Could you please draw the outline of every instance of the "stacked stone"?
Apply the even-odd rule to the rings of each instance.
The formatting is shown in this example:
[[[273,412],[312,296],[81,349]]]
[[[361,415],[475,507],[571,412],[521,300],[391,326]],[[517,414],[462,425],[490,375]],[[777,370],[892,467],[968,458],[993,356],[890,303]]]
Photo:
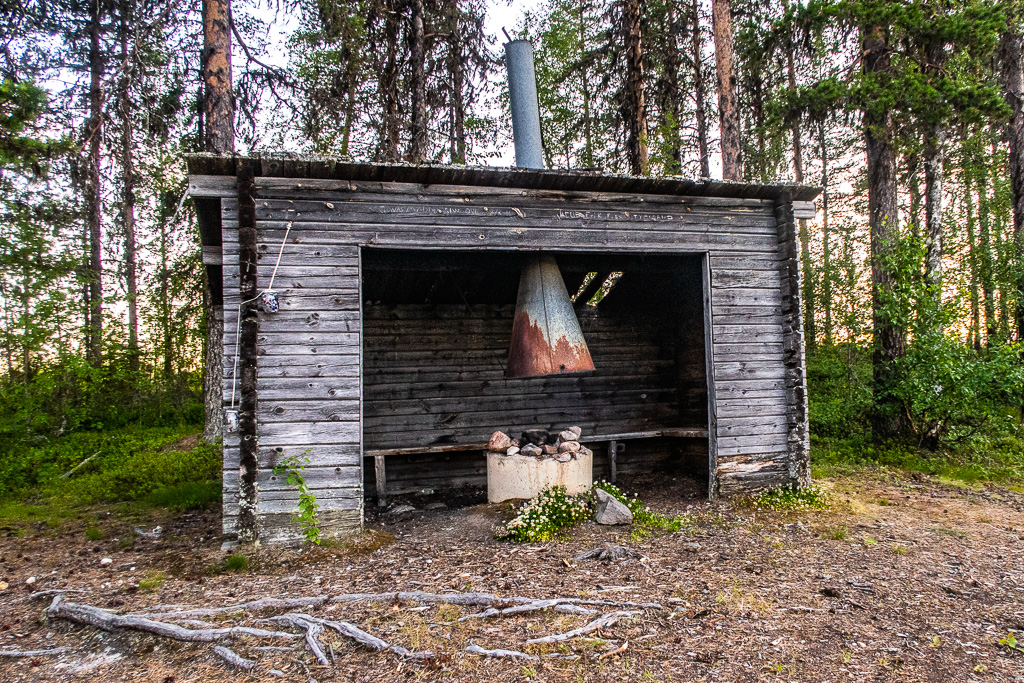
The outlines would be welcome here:
[[[524,431],[520,438],[512,438],[503,432],[497,431],[492,435],[488,445],[489,452],[509,456],[518,455],[543,459],[551,459],[561,462],[568,462],[582,455],[592,454],[591,452],[579,442],[581,435],[581,428],[574,425],[553,435],[549,431],[537,429]]]

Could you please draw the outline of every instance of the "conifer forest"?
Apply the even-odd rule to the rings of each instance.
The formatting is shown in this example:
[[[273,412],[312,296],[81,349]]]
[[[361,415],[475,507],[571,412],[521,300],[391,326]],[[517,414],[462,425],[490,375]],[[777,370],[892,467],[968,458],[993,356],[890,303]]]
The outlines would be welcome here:
[[[1022,680],[1024,670],[1024,0],[0,0],[0,679],[218,681],[228,672],[248,680],[650,681]],[[524,212],[481,206],[494,197],[537,209],[628,200],[540,185],[400,181],[283,174],[257,207],[251,163],[372,164],[425,178],[512,177],[514,139],[505,45],[523,38],[533,46],[545,174],[626,184],[670,207],[660,226],[622,218],[616,227],[526,225],[526,233],[588,228],[578,243],[482,241]],[[564,310],[579,317],[615,366],[597,392],[539,380],[515,399],[490,388],[553,372],[499,374],[488,343],[502,334],[480,320],[519,320],[515,299],[496,301],[530,257],[558,274],[552,251],[583,284]],[[350,306],[301,342],[326,347],[340,373],[316,386],[278,357],[268,363],[307,425],[266,422],[286,439],[260,446],[256,364],[266,338],[297,349],[284,322],[321,319],[302,305],[256,331],[278,306],[256,313],[257,214],[275,276],[286,246],[323,229],[330,264],[316,245],[285,254],[284,268],[319,280],[312,295]],[[738,321],[728,348],[721,363],[772,362],[770,396],[736,389],[721,434],[734,450],[719,457],[713,297],[712,251],[683,250],[669,219],[703,239],[733,218],[737,239],[762,240],[756,268],[735,252],[719,256],[769,289],[778,339],[742,338],[756,323]],[[571,424],[492,435],[485,448],[439,439],[423,452],[386,439],[460,425],[446,400],[477,416],[578,409],[587,392],[610,423],[647,401],[688,424],[594,432]],[[491,456],[527,456],[552,467],[592,456],[580,491],[552,484],[523,497],[489,498]],[[423,329],[420,354],[369,369],[364,343],[373,313],[379,340]],[[449,292],[436,314],[415,289],[459,268],[478,278],[473,302]],[[366,227],[398,233],[417,215],[423,233],[456,235],[449,244],[344,242]],[[232,237],[204,254],[205,209],[189,169],[215,201]],[[337,185],[302,196],[304,178],[347,183],[363,208],[335,208]],[[335,414],[308,400],[329,379],[343,385]],[[286,195],[323,213],[292,233]],[[260,541],[265,518],[294,533],[291,545]],[[696,460],[691,470],[646,468],[657,456]],[[682,186],[697,180],[675,205],[649,188]],[[641,304],[598,307],[614,286]],[[419,475],[471,484],[400,486]],[[330,420],[345,422],[355,436],[331,441]],[[486,339],[468,351],[447,343],[463,335]],[[627,264],[590,274],[585,258]],[[599,236],[615,233],[626,247],[614,252]],[[688,316],[674,328],[650,312]],[[368,290],[393,295],[401,304],[369,300]],[[666,386],[629,385],[644,373]]]
[[[822,187],[816,219],[800,221],[804,317],[809,365],[812,437],[837,458],[850,439],[907,446],[914,453],[961,453],[978,471],[1019,465],[1003,458],[1018,451],[1024,390],[1024,129],[1021,50],[1022,7],[1017,2],[680,2],[580,0],[536,3],[505,29],[535,43],[545,160],[549,168],[595,169],[608,173],[809,184]],[[193,207],[186,194],[183,154],[199,152],[296,153],[384,162],[507,165],[510,142],[501,42],[488,28],[486,3],[410,1],[253,3],[49,2],[40,0],[3,5],[0,267],[3,432],[13,443],[34,444],[67,433],[123,425],[200,423],[208,296],[201,266]]]

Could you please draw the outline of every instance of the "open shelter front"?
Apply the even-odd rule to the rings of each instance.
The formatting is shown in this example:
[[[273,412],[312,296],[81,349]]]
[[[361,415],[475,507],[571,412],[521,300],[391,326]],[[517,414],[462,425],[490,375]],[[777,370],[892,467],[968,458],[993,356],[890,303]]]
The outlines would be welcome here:
[[[438,489],[485,482],[484,446],[493,430],[558,429],[578,425],[594,454],[594,478],[659,468],[707,477],[709,496],[808,481],[808,462],[796,218],[813,210],[814,188],[620,177],[553,171],[503,170],[198,156],[190,158],[190,190],[199,207],[205,262],[223,287],[225,409],[239,411],[239,430],[225,433],[224,531],[234,531],[240,502],[256,510],[266,539],[292,538],[298,495],[272,468],[287,457],[309,458],[305,476],[321,505],[322,525],[331,532],[360,527],[365,499],[420,488]],[[595,364],[594,372],[519,379],[505,377],[517,291],[524,262],[539,252],[555,256]],[[239,287],[244,272],[249,293],[273,288],[279,310],[254,311]],[[235,350],[237,340],[249,369],[246,401],[240,400]],[[239,500],[240,477],[255,477],[255,501]]]

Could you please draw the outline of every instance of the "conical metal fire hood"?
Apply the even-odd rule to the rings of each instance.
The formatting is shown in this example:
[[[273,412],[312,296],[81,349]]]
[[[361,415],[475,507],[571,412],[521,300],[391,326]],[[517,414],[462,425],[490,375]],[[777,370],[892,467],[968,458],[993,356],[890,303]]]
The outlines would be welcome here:
[[[546,255],[532,258],[522,270],[506,373],[507,378],[521,378],[593,371],[595,367],[571,303],[561,274],[554,258]]]

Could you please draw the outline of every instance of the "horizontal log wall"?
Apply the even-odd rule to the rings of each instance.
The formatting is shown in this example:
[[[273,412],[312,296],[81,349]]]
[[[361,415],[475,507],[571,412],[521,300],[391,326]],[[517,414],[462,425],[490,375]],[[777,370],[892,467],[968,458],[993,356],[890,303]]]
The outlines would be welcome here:
[[[794,279],[788,233],[777,228],[776,203],[770,200],[618,194],[257,177],[257,230],[261,253],[260,288],[286,232],[291,229],[275,287],[281,294],[281,313],[261,314],[259,371],[260,417],[261,512],[285,515],[294,508],[295,493],[272,488],[280,483],[268,472],[276,457],[306,452],[312,461],[307,476],[346,525],[358,525],[361,515],[360,344],[359,247],[453,250],[536,250],[640,253],[659,252],[707,253],[710,280],[713,402],[714,485],[725,493],[805,479],[806,429],[801,360],[793,355],[799,339],[799,307],[793,308]],[[225,395],[228,400],[238,292],[237,272],[225,265]],[[225,264],[237,263],[237,202],[225,195],[222,207]],[[192,176],[192,186],[214,195],[222,184],[219,178]],[[225,472],[237,467],[237,442],[225,439]],[[232,529],[231,480],[226,477],[225,529]]]

